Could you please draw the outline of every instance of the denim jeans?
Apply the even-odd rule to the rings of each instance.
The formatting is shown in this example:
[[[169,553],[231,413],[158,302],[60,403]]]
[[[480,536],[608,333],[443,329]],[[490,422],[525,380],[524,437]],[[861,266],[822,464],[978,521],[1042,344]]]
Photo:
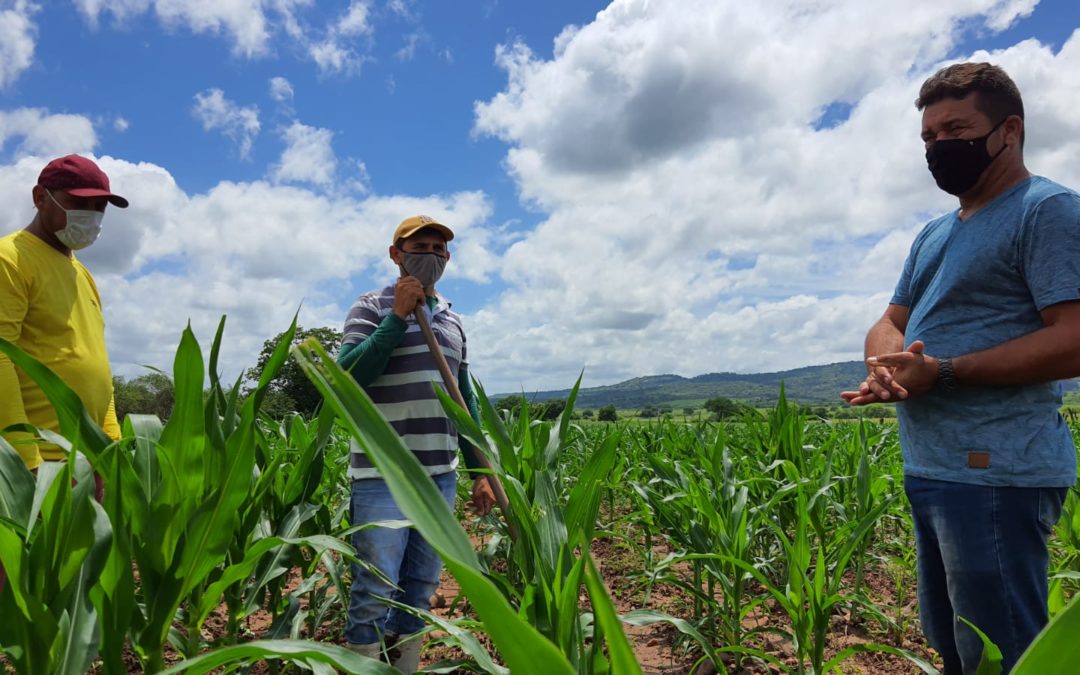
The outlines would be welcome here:
[[[1048,562],[1047,539],[1059,518],[1068,488],[993,487],[931,480],[905,476],[905,490],[912,507],[917,553],[918,595],[921,624],[929,643],[943,658],[946,675],[975,674],[982,652],[982,641],[959,617],[979,627],[1002,650],[1004,673],[1008,673],[1022,653],[1048,620]]]
[[[352,584],[345,635],[348,642],[355,644],[379,643],[386,634],[407,635],[421,630],[426,622],[407,613],[387,606],[379,598],[389,598],[401,603],[426,610],[430,608],[430,599],[438,586],[442,564],[438,555],[413,527],[396,528],[364,528],[354,533],[352,539],[358,558],[372,564],[401,589],[390,586],[373,574],[356,564],[352,564]],[[353,480],[351,500],[351,521],[353,525],[381,521],[405,519],[382,479]],[[453,507],[456,491],[456,472],[452,471],[431,477],[449,505]]]

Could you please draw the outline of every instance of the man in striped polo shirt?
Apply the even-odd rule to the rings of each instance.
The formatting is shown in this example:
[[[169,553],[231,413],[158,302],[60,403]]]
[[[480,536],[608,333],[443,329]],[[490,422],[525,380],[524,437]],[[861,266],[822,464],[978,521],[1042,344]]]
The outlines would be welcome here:
[[[468,469],[478,468],[474,447],[458,437],[452,421],[446,416],[432,385],[442,378],[413,313],[419,304],[427,313],[434,333],[474,419],[479,419],[477,404],[468,373],[465,334],[460,318],[434,288],[451,256],[447,245],[454,235],[450,228],[424,215],[405,219],[396,229],[388,255],[403,273],[395,285],[361,295],[348,312],[338,363],[350,371],[420,461],[452,508],[456,492],[457,451],[460,446]],[[425,622],[405,612],[389,609],[379,598],[391,598],[416,608],[430,609],[430,598],[438,586],[442,560],[414,529],[365,528],[352,536],[358,557],[375,566],[402,590],[398,591],[362,567],[354,565],[346,635],[350,648],[377,659],[383,647],[422,629]],[[354,525],[405,518],[369,458],[353,443],[349,475],[352,480],[351,521]],[[480,516],[490,512],[495,500],[489,485],[482,476],[474,475],[471,505]],[[412,639],[402,643],[392,664],[408,674],[417,670],[421,642]]]

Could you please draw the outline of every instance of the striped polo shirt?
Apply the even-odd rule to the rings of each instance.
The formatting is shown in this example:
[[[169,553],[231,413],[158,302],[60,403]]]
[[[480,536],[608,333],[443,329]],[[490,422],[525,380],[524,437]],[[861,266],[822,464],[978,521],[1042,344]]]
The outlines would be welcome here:
[[[455,426],[445,413],[433,387],[433,382],[442,387],[442,377],[414,317],[410,314],[403,339],[391,353],[386,369],[364,389],[391,425],[416,456],[429,475],[437,475],[455,470],[458,462],[458,438]],[[345,321],[343,344],[361,343],[375,331],[386,316],[392,312],[395,287],[389,286],[381,290],[364,294],[352,305]],[[452,372],[457,373],[463,364],[467,364],[465,335],[460,318],[445,299],[439,296],[434,310],[424,307],[438,342]],[[379,478],[380,474],[360,447],[353,440],[348,475],[351,479]]]

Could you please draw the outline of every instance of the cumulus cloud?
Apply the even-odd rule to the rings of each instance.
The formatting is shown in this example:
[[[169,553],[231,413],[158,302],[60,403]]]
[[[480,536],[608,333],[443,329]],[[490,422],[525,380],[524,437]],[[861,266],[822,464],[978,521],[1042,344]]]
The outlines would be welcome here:
[[[361,0],[352,0],[346,10],[336,21],[329,24],[322,39],[308,40],[307,52],[322,74],[357,74],[366,60],[373,29],[369,19],[369,9],[368,2]]]
[[[272,177],[279,182],[307,183],[324,187],[330,186],[334,181],[337,169],[337,161],[332,148],[333,133],[327,129],[312,127],[294,121],[289,127],[283,130],[282,135],[287,145],[279,163],[272,169]]]
[[[116,23],[122,24],[133,18],[151,11],[165,27],[176,30],[184,29],[195,33],[226,37],[232,43],[235,56],[254,59],[268,56],[274,52],[273,43],[275,37],[287,36],[307,58],[313,61],[322,74],[357,74],[368,56],[372,31],[369,0],[351,0],[345,10],[320,29],[312,28],[313,23],[303,14],[316,8],[313,0],[216,0],[212,2],[205,0],[72,0],[79,11],[93,27],[97,27],[102,16],[111,15]]]
[[[0,111],[0,149],[11,147],[13,156],[32,154],[44,156],[54,156],[72,153],[84,153],[92,150],[98,142],[93,123],[86,116],[67,114],[52,114],[41,108],[19,108],[7,111]]]
[[[244,107],[226,98],[222,90],[214,88],[195,95],[195,104],[192,110],[193,114],[201,123],[204,129],[219,131],[236,143],[240,157],[249,158],[255,136],[260,132],[259,114],[257,106]]]
[[[360,293],[392,282],[396,271],[385,257],[390,235],[403,214],[426,213],[453,223],[463,246],[484,235],[492,204],[480,191],[426,196],[383,195],[331,196],[303,188],[266,182],[221,182],[204,192],[185,192],[164,167],[103,156],[95,159],[110,177],[113,189],[131,200],[129,209],[107,209],[100,240],[78,255],[94,273],[103,298],[108,346],[115,373],[128,376],[142,374],[142,363],[169,369],[179,336],[189,321],[206,349],[222,314],[229,315],[221,363],[228,379],[254,364],[263,342],[286,328],[302,301],[300,321],[305,327],[330,326],[340,329],[349,304]],[[25,226],[34,215],[29,192],[48,156],[28,156],[0,167],[0,198],[12,207],[0,214],[0,236]],[[481,263],[465,253],[460,264]]]
[[[7,8],[0,9],[0,90],[15,82],[24,71],[29,68],[33,61],[36,41],[37,28],[30,16],[38,10],[38,6],[25,0],[16,0]]]
[[[121,116],[117,116],[114,120],[113,125],[114,129],[119,132],[123,132],[127,130],[130,126],[129,121],[125,118]]]
[[[667,3],[616,0],[588,25],[567,28],[554,39],[553,57],[545,60],[520,41],[498,47],[495,62],[508,73],[505,90],[475,105],[475,134],[499,138],[509,145],[505,162],[525,202],[545,214],[539,225],[504,250],[498,274],[510,285],[495,302],[470,317],[477,372],[515,373],[506,389],[567,386],[584,363],[592,383],[645,373],[772,370],[858,358],[865,329],[884,309],[913,236],[930,216],[956,206],[928,178],[919,137],[919,115],[912,105],[919,85],[969,34],[999,31],[1031,12],[1033,2],[993,0],[872,6],[853,0],[830,0],[807,7],[779,0],[750,4],[724,0]],[[1032,40],[992,54],[973,55],[1000,63],[1015,77],[1028,103],[1028,156],[1030,168],[1076,186],[1077,119],[1080,37],[1075,34],[1058,54]],[[817,123],[823,112],[837,105],[851,113],[825,128]]]

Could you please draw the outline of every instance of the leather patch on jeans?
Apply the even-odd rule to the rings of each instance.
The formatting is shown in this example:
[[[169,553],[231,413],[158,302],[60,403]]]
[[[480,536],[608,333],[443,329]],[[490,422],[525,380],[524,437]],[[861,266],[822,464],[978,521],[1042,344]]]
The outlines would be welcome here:
[[[981,451],[970,451],[968,454],[967,465],[969,468],[980,469],[986,469],[990,467],[990,453]]]

